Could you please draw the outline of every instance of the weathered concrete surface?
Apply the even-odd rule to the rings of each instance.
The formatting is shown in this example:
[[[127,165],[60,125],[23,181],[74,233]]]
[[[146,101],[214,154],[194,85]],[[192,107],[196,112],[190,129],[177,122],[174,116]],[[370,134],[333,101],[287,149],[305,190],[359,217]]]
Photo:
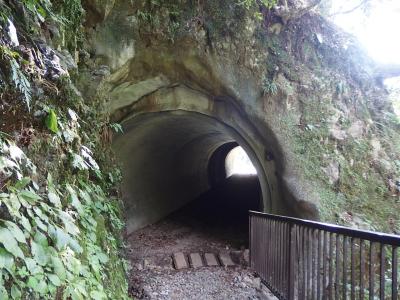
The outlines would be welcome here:
[[[188,268],[188,265],[185,256],[182,252],[178,252],[173,254],[173,259],[174,265],[177,270],[179,270],[183,269]]]
[[[203,266],[202,258],[201,257],[199,253],[192,253],[189,255],[190,259],[190,263],[192,268],[198,268]]]
[[[204,55],[199,48],[193,47],[193,41],[184,39],[179,46],[162,43],[155,47],[143,48],[144,44],[137,44],[132,58],[122,65],[114,61],[121,53],[110,54],[116,45],[102,42],[102,32],[110,31],[117,17],[112,15],[99,29],[93,43],[99,56],[104,57],[115,71],[109,79],[110,91],[110,111],[124,126],[125,134],[115,140],[115,150],[122,163],[124,174],[124,197],[126,201],[128,225],[129,232],[156,220],[177,208],[209,188],[207,173],[207,160],[216,149],[225,143],[235,141],[247,151],[258,172],[262,186],[264,209],[276,213],[317,217],[316,200],[306,182],[301,189],[291,184],[294,170],[284,167],[289,161],[275,135],[266,121],[264,112],[260,108],[258,82],[249,69],[244,69],[234,62],[222,56],[217,56],[212,53]],[[294,205],[287,203],[299,198],[310,202],[309,206]],[[126,4],[116,5],[114,14],[119,13]],[[207,116],[207,127],[201,120],[203,116]],[[296,175],[296,186],[303,180]],[[171,115],[166,118],[160,112],[167,112]],[[182,117],[189,113],[190,118]],[[182,115],[181,121],[177,116]]]
[[[155,221],[181,206],[209,188],[207,170],[209,158],[218,147],[226,143],[235,141],[246,150],[257,170],[261,181],[264,209],[271,212],[316,218],[318,214],[315,207],[316,198],[304,182],[301,189],[297,186],[303,180],[296,175],[295,187],[291,183],[294,177],[292,169],[283,167],[288,163],[288,159],[271,129],[265,122],[265,116],[259,108],[260,91],[257,87],[257,80],[250,71],[242,68],[234,62],[210,53],[206,55],[200,54],[200,49],[193,47],[193,41],[183,40],[180,46],[164,44],[144,49],[142,44],[138,44],[132,58],[123,65],[117,68],[118,63],[112,62],[120,53],[113,55],[105,54],[115,49],[98,50],[99,55],[107,59],[115,71],[109,79],[110,89],[110,111],[124,126],[124,135],[116,138],[114,147],[121,161],[124,173],[124,197],[127,210],[128,232]],[[94,38],[95,49],[113,46],[102,42],[102,38]],[[111,23],[116,22],[111,15],[109,22],[99,29],[98,34],[110,30]],[[287,203],[298,198],[309,201],[308,206]],[[171,115],[165,118],[160,112],[167,112]],[[205,126],[202,118],[207,120]],[[180,120],[176,115],[182,116]],[[121,4],[119,9],[125,6]]]
[[[252,12],[243,12],[221,20],[217,14],[221,8],[226,16],[241,7],[221,7],[222,3],[211,1],[203,4],[202,10],[192,1],[180,9],[178,33],[171,33],[174,23],[171,13],[177,3],[166,3],[161,7],[148,6],[144,1],[117,1],[104,20],[88,30],[91,37],[90,50],[99,65],[107,65],[112,73],[107,78],[107,94],[110,100],[108,108],[113,120],[124,124],[124,134],[116,138],[114,147],[123,167],[124,179],[124,194],[129,231],[156,221],[208,188],[207,163],[212,153],[221,145],[235,141],[247,151],[259,174],[262,188],[264,211],[318,220],[321,206],[332,220],[336,214],[325,207],[343,196],[355,196],[354,186],[343,186],[343,193],[337,193],[324,171],[334,157],[341,158],[341,169],[346,164],[351,168],[351,157],[342,158],[345,154],[342,145],[364,137],[368,130],[360,128],[388,106],[383,89],[373,79],[374,65],[351,40],[317,15],[308,15],[283,25],[278,19],[266,19],[263,25],[252,18]],[[310,164],[305,160],[313,160],[308,142],[318,151],[318,160]],[[308,132],[318,132],[305,143],[303,138]],[[216,33],[210,30],[211,25],[218,27]],[[357,170],[360,180],[364,180],[361,172]]]
[[[226,253],[222,252],[219,254],[219,258],[221,262],[221,264],[225,267],[231,267],[235,265],[230,256],[229,253]]]
[[[208,266],[219,266],[219,264],[216,258],[215,254],[211,253],[205,253],[204,255],[207,267]]]
[[[145,225],[156,221],[209,189],[208,161],[215,150],[223,144],[236,141],[246,150],[253,162],[263,183],[264,206],[268,206],[275,211],[280,210],[276,203],[272,208],[270,186],[274,181],[268,179],[266,174],[248,140],[231,127],[201,113],[167,110],[163,112],[145,114],[129,119],[124,125],[125,134],[118,137],[115,141],[115,149],[119,155],[122,164],[124,175],[123,197],[126,203],[127,225],[128,233]],[[272,163],[268,171],[274,170]]]

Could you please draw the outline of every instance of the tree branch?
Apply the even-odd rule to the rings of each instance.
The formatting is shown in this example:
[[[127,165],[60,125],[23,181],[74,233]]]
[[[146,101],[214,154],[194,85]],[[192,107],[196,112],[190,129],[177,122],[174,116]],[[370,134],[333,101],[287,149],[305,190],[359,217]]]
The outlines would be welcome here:
[[[362,0],[359,4],[352,8],[348,10],[342,11],[337,12],[330,15],[328,16],[331,17],[342,14],[346,14],[351,13],[365,5],[372,0]]]

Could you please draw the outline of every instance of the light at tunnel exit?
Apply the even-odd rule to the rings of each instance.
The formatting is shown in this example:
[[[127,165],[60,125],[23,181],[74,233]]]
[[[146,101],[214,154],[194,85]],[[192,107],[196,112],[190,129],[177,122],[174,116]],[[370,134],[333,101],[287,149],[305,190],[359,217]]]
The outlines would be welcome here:
[[[229,177],[236,174],[239,175],[256,175],[257,172],[250,159],[247,154],[242,147],[238,146],[230,151],[226,157],[225,162],[226,176]]]

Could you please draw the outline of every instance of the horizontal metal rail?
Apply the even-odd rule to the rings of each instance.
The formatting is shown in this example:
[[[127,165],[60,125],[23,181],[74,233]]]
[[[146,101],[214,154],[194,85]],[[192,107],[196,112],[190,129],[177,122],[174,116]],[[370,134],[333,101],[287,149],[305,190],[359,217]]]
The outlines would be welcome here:
[[[370,299],[385,299],[400,300],[398,248],[400,247],[400,236],[361,230],[295,218],[250,211],[250,266],[279,299]]]

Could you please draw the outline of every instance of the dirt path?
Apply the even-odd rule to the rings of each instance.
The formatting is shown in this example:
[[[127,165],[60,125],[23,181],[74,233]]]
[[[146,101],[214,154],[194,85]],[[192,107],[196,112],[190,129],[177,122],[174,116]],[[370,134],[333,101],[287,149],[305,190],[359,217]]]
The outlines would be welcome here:
[[[138,231],[129,237],[129,245],[131,250],[129,256],[132,266],[130,278],[130,291],[132,296],[139,299],[191,299],[268,299],[269,291],[260,289],[260,280],[247,269],[244,257],[244,250],[233,246],[226,238],[220,237],[216,234],[210,235],[205,227],[198,229],[188,226],[184,226],[175,216],[161,222]],[[202,253],[209,252],[214,253],[229,252],[236,265],[233,267],[225,268],[221,266],[215,267],[209,267],[205,266],[197,269],[190,268],[178,271],[173,268],[171,255],[176,252],[191,253]]]
[[[247,268],[246,252],[248,258],[248,219],[247,210],[256,209],[259,199],[257,178],[248,178],[231,177],[222,184],[204,194],[189,205],[171,215],[167,218],[155,224],[134,232],[128,239],[129,258],[132,268],[130,275],[130,294],[137,299],[177,299],[181,300],[214,299],[273,299],[268,290],[261,287],[260,280]],[[232,267],[214,266],[207,266],[177,270],[173,268],[172,253],[182,252],[186,255],[193,253],[212,253],[216,255],[223,253],[228,253],[236,265]]]
[[[129,259],[132,267],[130,274],[130,291],[132,296],[138,299],[177,299],[181,300],[214,299],[274,299],[268,290],[262,287],[260,280],[248,269],[246,260],[247,250],[248,232],[247,209],[243,219],[225,203],[215,204],[216,199],[211,192],[204,196],[160,222],[137,231],[128,238]],[[205,266],[195,269],[190,267],[182,270],[175,270],[173,266],[172,253],[182,252],[186,255],[198,252],[201,256],[205,253],[228,253],[235,263],[235,267],[211,266]],[[218,191],[218,199],[233,199],[228,197],[222,197]],[[208,202],[213,203],[213,207],[208,206]],[[240,207],[240,211],[246,208]]]

